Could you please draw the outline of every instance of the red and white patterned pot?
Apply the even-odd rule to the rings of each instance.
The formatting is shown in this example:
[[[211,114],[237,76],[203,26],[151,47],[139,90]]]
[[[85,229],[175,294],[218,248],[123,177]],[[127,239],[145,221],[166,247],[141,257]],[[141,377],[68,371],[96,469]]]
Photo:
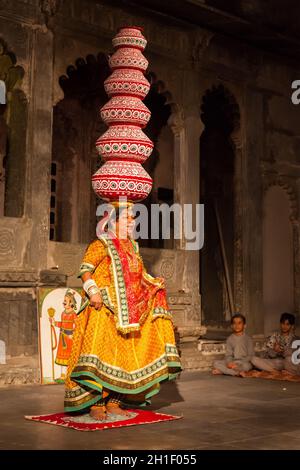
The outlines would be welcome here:
[[[132,125],[113,125],[96,141],[96,148],[104,160],[115,159],[119,159],[130,160],[142,163],[151,155],[153,148],[153,143],[140,128]]]
[[[141,50],[144,50],[147,44],[146,40],[142,33],[142,28],[133,26],[124,27],[120,28],[116,36],[113,38],[112,43],[115,48],[118,48],[123,46],[128,47],[137,48]]]
[[[151,114],[149,110],[143,102],[139,98],[127,96],[116,96],[111,98],[109,102],[104,105],[101,110],[101,117],[104,122],[108,125],[117,124],[133,124],[141,127],[145,127],[150,120]]]
[[[131,48],[127,47],[123,47],[118,49],[110,58],[109,61],[109,65],[113,71],[115,68],[133,68],[145,72],[148,66],[148,60],[143,56],[142,52],[138,49]]]
[[[137,202],[142,200],[148,196],[152,188],[152,179],[139,163],[119,161],[107,161],[92,177],[92,185],[96,194],[104,200],[108,201],[117,199],[121,196],[126,196],[129,201]]]
[[[106,92],[109,96],[113,96],[120,95],[124,96],[128,95],[144,99],[148,93],[150,88],[150,84],[141,71],[137,70],[123,69],[116,69],[104,82],[104,87]]]

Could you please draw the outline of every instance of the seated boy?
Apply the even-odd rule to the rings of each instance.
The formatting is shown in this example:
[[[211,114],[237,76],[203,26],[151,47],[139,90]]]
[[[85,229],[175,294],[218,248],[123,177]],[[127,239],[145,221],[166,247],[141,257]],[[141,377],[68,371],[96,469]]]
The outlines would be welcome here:
[[[260,357],[254,356],[251,361],[253,365],[257,369],[270,372],[286,370],[293,374],[297,372],[297,367],[294,366],[291,359],[292,353],[292,343],[296,338],[294,329],[295,323],[295,316],[290,313],[283,313],[280,318],[280,330],[273,333],[268,339],[266,343],[266,349],[264,357]]]
[[[252,366],[251,359],[254,353],[253,342],[251,338],[245,333],[246,319],[242,314],[234,314],[231,319],[231,325],[233,332],[227,339],[226,344],[225,360],[218,360],[214,362],[214,368],[212,372],[215,375],[222,374],[236,376],[243,376],[244,372],[251,370]]]

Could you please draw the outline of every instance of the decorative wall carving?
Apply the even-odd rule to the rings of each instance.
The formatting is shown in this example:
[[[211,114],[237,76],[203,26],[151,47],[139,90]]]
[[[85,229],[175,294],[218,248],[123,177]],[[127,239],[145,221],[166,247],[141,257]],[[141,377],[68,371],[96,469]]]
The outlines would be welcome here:
[[[170,278],[174,277],[175,269],[174,260],[170,259],[164,259],[161,264],[161,268],[160,269],[162,277],[163,277],[167,280],[172,279]]]
[[[226,345],[224,341],[203,340],[199,340],[198,345],[198,350],[204,355],[208,355],[225,354],[226,349]]]
[[[26,264],[27,249],[30,241],[32,223],[29,219],[21,218],[4,217],[0,219],[0,269],[7,270],[22,270]]]
[[[175,104],[171,106],[172,113],[168,121],[168,125],[169,125],[173,132],[175,137],[179,137],[181,132],[184,130],[184,113],[182,108]]]
[[[14,231],[11,229],[4,229],[4,228],[0,230],[0,256],[4,258],[5,256],[6,260],[6,261],[11,262],[15,260],[16,259],[16,255],[14,241]]]
[[[188,294],[175,294],[171,292],[169,294],[168,301],[170,305],[191,305],[192,303],[192,296]]]

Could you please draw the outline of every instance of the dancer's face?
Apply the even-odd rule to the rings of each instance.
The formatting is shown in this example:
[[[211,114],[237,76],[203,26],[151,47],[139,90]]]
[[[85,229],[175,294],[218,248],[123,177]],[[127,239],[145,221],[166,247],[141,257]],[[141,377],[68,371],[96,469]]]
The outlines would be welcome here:
[[[116,223],[116,232],[120,238],[126,238],[132,236],[135,224],[133,213],[131,209],[124,209],[121,213],[117,222]]]

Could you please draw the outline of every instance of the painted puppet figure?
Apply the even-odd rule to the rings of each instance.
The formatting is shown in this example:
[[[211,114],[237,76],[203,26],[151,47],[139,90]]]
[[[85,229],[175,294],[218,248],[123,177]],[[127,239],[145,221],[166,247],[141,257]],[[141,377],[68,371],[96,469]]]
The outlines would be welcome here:
[[[51,324],[55,327],[60,328],[59,337],[57,351],[55,361],[56,364],[62,366],[61,375],[60,379],[64,379],[65,375],[66,367],[68,363],[71,352],[73,340],[73,335],[75,327],[77,315],[75,311],[76,309],[76,300],[73,292],[69,288],[64,296],[63,307],[64,305],[64,310],[61,315],[61,321],[55,321],[54,319],[50,319]]]

